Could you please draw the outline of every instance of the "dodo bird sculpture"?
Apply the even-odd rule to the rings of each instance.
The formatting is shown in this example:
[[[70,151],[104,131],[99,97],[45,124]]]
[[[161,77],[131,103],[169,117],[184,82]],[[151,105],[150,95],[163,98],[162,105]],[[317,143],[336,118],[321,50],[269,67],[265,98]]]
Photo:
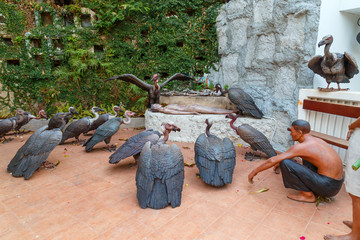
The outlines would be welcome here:
[[[16,128],[17,125],[21,123],[24,119],[24,112],[22,109],[18,109],[17,111],[17,115],[13,117],[5,119],[1,121],[0,122],[0,138],[2,138],[2,140],[0,142],[10,141],[11,140],[6,140],[5,135],[7,133]]]
[[[106,79],[104,81],[119,79],[136,85],[145,91],[148,91],[148,96],[149,100],[148,107],[152,107],[150,106],[155,103],[159,103],[161,89],[168,83],[173,80],[192,80],[194,79],[190,77],[180,73],[176,73],[171,77],[164,82],[160,84],[158,84],[159,80],[158,74],[154,74],[152,80],[154,83],[153,85],[149,84],[144,81],[141,80],[135,76],[131,74],[125,74]]]
[[[180,206],[184,179],[184,161],[180,148],[175,144],[167,145],[166,142],[171,131],[180,131],[180,129],[172,123],[162,123],[164,137],[152,146],[150,141],[145,144],[138,160],[138,168],[136,174],[137,197],[140,207],[143,208],[149,207],[155,209],[159,209],[164,208],[170,204],[173,207]]]
[[[95,116],[94,118],[88,117],[90,116],[85,117],[73,122],[68,126],[67,127],[64,132],[60,144],[63,144],[67,139],[75,137],[78,142],[80,142],[79,138],[80,134],[87,132],[90,128],[92,123],[99,117],[99,114],[96,112],[103,111],[103,109],[96,107],[92,107],[92,111]]]
[[[114,164],[115,164],[124,159],[128,157],[133,156],[137,163],[137,160],[140,155],[141,151],[144,147],[145,143],[150,142],[150,147],[158,142],[162,134],[158,131],[156,131],[152,129],[147,129],[133,136],[126,140],[126,142],[119,147],[109,158],[109,163]]]
[[[38,129],[36,132],[32,134],[26,142],[17,152],[13,158],[8,165],[7,171],[11,173],[13,177],[20,177],[24,176],[25,180],[29,179],[33,174],[41,165],[45,163],[49,155],[53,150],[60,142],[62,137],[62,130],[65,125],[65,121],[63,120],[66,114],[62,113],[51,118],[48,125]]]
[[[94,133],[83,145],[85,148],[86,152],[90,152],[97,143],[104,141],[106,144],[107,148],[111,151],[112,147],[109,144],[113,135],[119,130],[121,124],[130,124],[131,120],[131,118],[130,117],[135,115],[135,113],[130,111],[125,111],[124,117],[127,119],[124,119],[120,117],[113,118],[107,121],[96,129]]]
[[[231,128],[233,128],[243,141],[244,141],[250,145],[252,149],[256,152],[258,150],[265,153],[269,158],[277,155],[277,154],[274,149],[265,135],[253,127],[248,124],[243,124],[237,127],[234,124],[238,116],[234,114],[229,114],[225,117],[231,119],[230,124]],[[254,154],[248,153],[246,153],[245,157],[246,159],[252,161],[255,156],[255,152]]]
[[[206,129],[206,133],[201,134],[196,140],[194,149],[195,153],[195,162],[200,172],[200,176],[204,182],[208,184],[216,187],[220,187],[224,185],[232,182],[232,177],[236,162],[236,154],[234,146],[232,142],[229,138],[225,138],[222,140],[214,135],[210,134],[210,129],[213,123],[212,119],[206,119],[205,122],[207,125]]]
[[[252,97],[243,90],[240,88],[230,88],[227,90],[223,90],[220,84],[219,83],[215,85],[216,92],[220,91],[222,96],[225,96],[225,93],[228,93],[228,97],[231,102],[235,105],[242,115],[249,115],[255,118],[259,119],[263,117],[263,113],[262,112],[257,106],[254,101]]]
[[[333,42],[333,35],[327,35],[318,43],[318,47],[325,45],[324,50],[324,56],[318,55],[312,58],[308,63],[308,67],[315,73],[321,76],[326,79],[327,84],[328,84],[326,88],[319,88],[323,91],[344,90],[348,89],[340,89],[340,83],[349,83],[351,78],[355,75],[359,73],[358,67],[355,59],[348,53],[344,51],[344,54],[338,53],[330,53],[330,47]],[[339,89],[330,89],[329,87],[332,82],[337,83]]]

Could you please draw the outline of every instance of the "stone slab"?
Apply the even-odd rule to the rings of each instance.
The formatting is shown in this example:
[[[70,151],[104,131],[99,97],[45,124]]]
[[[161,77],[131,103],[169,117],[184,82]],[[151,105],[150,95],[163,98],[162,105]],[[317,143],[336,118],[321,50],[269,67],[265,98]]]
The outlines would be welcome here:
[[[230,126],[230,119],[224,117],[225,115],[212,114],[190,115],[175,115],[160,113],[155,113],[148,110],[145,113],[145,125],[146,129],[160,130],[161,122],[173,121],[181,130],[180,132],[172,132],[169,137],[169,141],[188,142],[195,142],[199,135],[205,132],[206,126],[205,121],[208,117],[213,119],[213,125],[210,131],[213,134],[222,139],[228,137],[236,145],[241,143],[244,147],[249,145],[243,141]],[[256,119],[249,117],[240,117],[233,123],[237,126],[246,123],[252,126],[261,132],[270,140],[276,131],[276,124],[274,120],[265,118],[261,119]]]

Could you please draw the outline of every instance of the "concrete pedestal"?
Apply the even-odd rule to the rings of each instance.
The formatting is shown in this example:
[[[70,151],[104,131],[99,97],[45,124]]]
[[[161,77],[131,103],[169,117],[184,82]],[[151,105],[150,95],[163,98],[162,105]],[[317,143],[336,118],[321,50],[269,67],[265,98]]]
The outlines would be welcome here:
[[[169,141],[188,142],[195,142],[199,135],[205,132],[206,126],[205,120],[208,118],[213,118],[213,125],[210,131],[213,134],[222,139],[228,137],[235,145],[240,144],[244,146],[248,146],[248,144],[241,140],[239,136],[236,134],[235,130],[230,127],[230,119],[224,117],[225,115],[212,114],[192,115],[173,115],[155,112],[155,113],[147,110],[145,114],[145,125],[146,129],[160,130],[161,122],[173,121],[181,130],[181,132],[170,132]],[[270,142],[276,128],[276,124],[274,120],[270,119],[256,119],[249,117],[240,117],[233,123],[237,126],[246,123],[252,126],[264,134]]]

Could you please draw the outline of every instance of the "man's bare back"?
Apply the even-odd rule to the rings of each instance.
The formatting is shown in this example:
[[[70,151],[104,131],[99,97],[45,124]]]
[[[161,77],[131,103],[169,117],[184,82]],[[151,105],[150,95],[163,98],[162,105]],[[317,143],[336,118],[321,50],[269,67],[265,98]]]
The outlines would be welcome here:
[[[343,170],[342,160],[334,149],[327,143],[321,139],[314,137],[309,134],[306,135],[304,142],[297,144],[293,145],[293,150],[290,149],[288,150],[293,151],[295,155],[302,158],[302,159],[306,160],[318,168],[318,173],[338,180],[342,178]]]

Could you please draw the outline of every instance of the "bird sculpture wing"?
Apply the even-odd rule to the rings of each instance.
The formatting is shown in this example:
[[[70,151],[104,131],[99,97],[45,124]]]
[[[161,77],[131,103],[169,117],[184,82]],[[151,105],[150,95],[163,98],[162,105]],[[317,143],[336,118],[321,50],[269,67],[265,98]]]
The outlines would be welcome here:
[[[262,112],[257,106],[254,101],[252,97],[243,90],[240,88],[230,88],[228,93],[228,97],[232,103],[234,103],[240,111],[244,114],[249,114],[256,118],[260,118],[264,117]]]
[[[225,184],[233,182],[232,181],[232,177],[233,173],[236,163],[236,151],[233,142],[228,138],[224,138],[222,142],[223,150],[223,159],[218,164],[218,173],[222,180]]]
[[[234,146],[230,139],[226,138],[223,140],[215,136],[211,135],[208,138],[205,134],[201,134],[195,143],[195,162],[200,171],[200,175],[203,181],[214,186],[222,186],[225,184],[232,182],[232,176],[236,161],[236,155]]]
[[[7,118],[9,119],[5,119],[1,121],[0,122],[0,137],[1,137],[13,129],[16,123],[16,120],[12,118]]]
[[[315,73],[326,79],[330,79],[333,77],[329,74],[324,73],[321,67],[321,63],[323,59],[323,56],[319,55],[317,55],[310,59],[308,63],[308,67]]]
[[[277,155],[275,151],[266,136],[258,130],[247,124],[244,124],[240,126],[239,125],[238,130],[239,134],[241,138],[242,139],[249,144],[254,150],[258,150],[264,152],[268,157],[272,157]]]
[[[140,155],[138,169],[136,174],[137,196],[140,206],[143,208],[149,207],[157,209],[163,208],[170,204],[174,207],[181,205],[181,194],[183,186],[184,176],[184,163],[181,151],[177,145],[173,144],[170,146],[164,143],[156,144],[151,147],[151,143],[147,141]]]
[[[359,71],[358,66],[354,57],[348,53],[346,52],[344,52],[345,60],[345,73],[348,77],[349,79],[353,77],[354,75],[359,73]]]
[[[62,131],[58,128],[50,130],[47,130],[47,126],[44,126],[36,131],[18,151],[14,157],[10,162],[8,166],[7,171],[12,172],[13,177],[19,177],[24,176],[25,180],[29,179],[32,175],[48,157],[51,152],[60,142],[62,137]]]
[[[190,77],[185,75],[186,74],[176,73],[164,82],[160,84],[160,88],[162,88],[168,83],[173,80],[192,80],[194,79]]]
[[[82,132],[83,133],[87,132],[90,128],[90,122],[89,117],[85,117],[73,122],[69,125],[67,127],[64,131],[62,141],[60,142],[63,142],[68,139],[71,138],[79,136]]]
[[[107,140],[113,136],[119,129],[121,124],[121,119],[123,118],[114,118],[109,120],[97,128],[91,138],[90,138],[85,142],[83,146],[86,146],[87,151],[94,147],[99,142]]]
[[[148,91],[154,86],[152,85],[147,83],[141,80],[135,76],[131,74],[125,74],[121,75],[106,79],[104,81],[112,80],[117,79],[119,79],[123,81],[137,85],[137,86],[146,91]]]
[[[204,133],[200,135],[199,136],[195,143],[194,149],[195,153],[195,163],[198,168],[200,172],[200,175],[204,181],[205,182],[209,184],[211,183],[214,177],[215,171],[215,164],[217,157],[219,160],[219,156],[216,156],[216,153],[210,144],[208,137]]]
[[[143,148],[145,144],[145,143],[150,142],[151,144],[152,145],[157,143],[161,135],[161,133],[152,129],[148,129],[148,130],[143,131],[140,133],[131,137],[123,144],[109,157],[109,163],[113,164],[117,163],[121,160],[126,158],[140,153]]]

